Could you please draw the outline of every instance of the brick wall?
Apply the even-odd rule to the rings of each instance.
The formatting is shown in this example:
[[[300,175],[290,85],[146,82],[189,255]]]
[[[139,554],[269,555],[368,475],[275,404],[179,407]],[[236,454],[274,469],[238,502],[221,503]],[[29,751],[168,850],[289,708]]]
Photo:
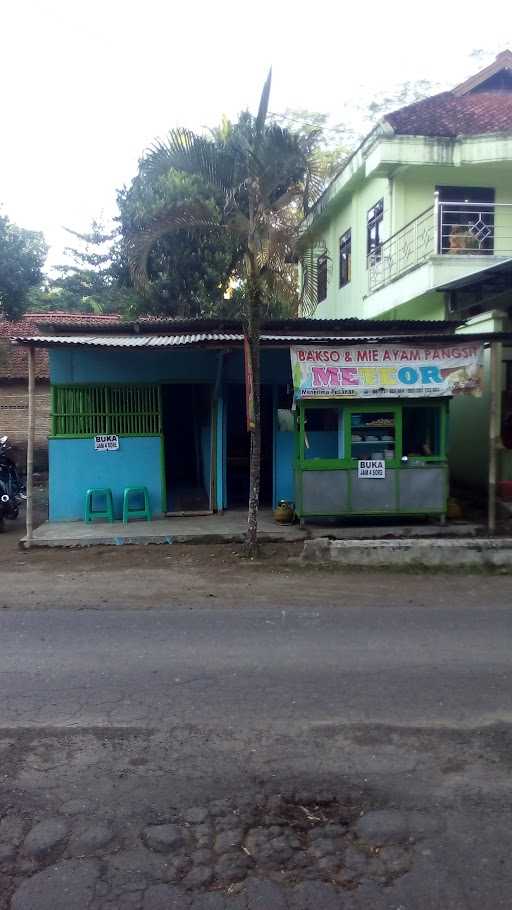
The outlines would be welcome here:
[[[8,435],[13,448],[13,456],[20,469],[25,470],[28,421],[28,394],[26,381],[0,381],[0,435]],[[36,470],[46,470],[48,462],[48,445],[47,441],[50,430],[50,386],[48,382],[38,381],[36,385],[35,396],[36,417],[34,463]]]

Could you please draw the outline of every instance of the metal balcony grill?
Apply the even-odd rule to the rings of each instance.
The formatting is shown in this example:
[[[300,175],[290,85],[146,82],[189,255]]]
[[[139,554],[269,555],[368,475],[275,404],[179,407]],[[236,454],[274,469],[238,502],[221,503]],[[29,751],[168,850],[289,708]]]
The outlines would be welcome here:
[[[435,238],[434,206],[431,206],[393,235],[368,256],[368,281],[369,291],[372,292],[388,284],[396,278],[408,271],[417,267],[428,259],[433,253]]]
[[[439,201],[436,194],[434,204],[424,211],[385,241],[368,256],[368,292],[372,293],[383,287],[437,255],[448,256],[492,256],[503,258],[512,258],[512,203],[487,203]]]

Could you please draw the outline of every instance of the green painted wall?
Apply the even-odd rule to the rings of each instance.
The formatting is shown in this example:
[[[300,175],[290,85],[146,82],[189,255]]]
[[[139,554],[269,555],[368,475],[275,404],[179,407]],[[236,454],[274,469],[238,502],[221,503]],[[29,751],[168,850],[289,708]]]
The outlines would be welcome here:
[[[360,185],[349,198],[341,202],[340,206],[332,215],[320,236],[327,247],[329,259],[327,299],[318,306],[315,316],[321,318],[364,317],[364,297],[367,291],[366,247],[367,237],[367,212],[380,199],[384,198],[384,212],[383,237],[389,236],[391,220],[389,180],[383,178],[374,178]],[[352,232],[352,281],[343,288],[339,288],[339,239],[350,227]]]
[[[463,396],[453,399],[450,405],[450,427],[448,451],[451,475],[454,481],[466,486],[485,489],[488,481],[489,433],[490,379],[490,353],[487,348],[484,352],[484,391],[481,399]],[[475,318],[458,331],[460,335],[470,332],[487,332],[500,331],[503,327],[503,320],[490,313]]]
[[[484,355],[485,387],[481,398],[462,396],[453,399],[450,404],[450,416],[448,454],[451,478],[454,482],[463,486],[485,489],[488,477],[489,434],[489,404],[490,400],[489,387],[490,364],[489,351],[485,350]]]
[[[401,305],[388,310],[382,314],[382,318],[389,319],[410,319],[433,320],[444,320],[446,316],[444,300],[444,295],[438,292],[433,291],[411,301],[408,301]]]
[[[459,141],[462,151],[453,143],[435,143],[417,136],[414,140],[380,139],[377,148],[384,159],[388,148],[400,147],[399,161],[376,165],[370,177],[372,152],[361,158],[358,171],[313,226],[316,234],[326,245],[329,257],[327,298],[317,307],[316,316],[320,318],[336,318],[353,317],[370,318],[386,316],[390,318],[444,318],[444,302],[441,294],[418,289],[416,296],[393,306],[385,299],[379,311],[376,295],[368,295],[368,279],[366,249],[367,212],[379,199],[384,198],[384,217],[381,235],[385,240],[434,203],[434,189],[439,185],[494,187],[497,203],[512,202],[512,147],[503,144],[502,154],[508,158],[475,164],[482,144],[480,139]],[[512,204],[509,208],[497,209],[495,215],[496,253],[512,253]],[[352,232],[352,281],[343,288],[339,288],[339,240],[349,227]],[[451,278],[448,268],[446,280]],[[396,298],[401,296],[397,287]],[[412,161],[407,164],[407,154]]]
[[[393,180],[394,215],[396,230],[413,219],[432,204],[435,188],[440,185],[457,186],[477,186],[495,189],[495,203],[508,203],[512,201],[512,162],[492,164],[443,167],[437,166],[419,166],[411,167]],[[497,208],[495,212],[495,250],[498,254],[512,251],[512,207],[503,209]]]
[[[433,205],[435,188],[440,185],[494,187],[496,203],[512,203],[512,136],[486,136],[452,140],[428,139],[421,137],[386,137],[380,134],[367,142],[327,193],[328,207],[316,222],[311,215],[307,223],[326,244],[330,259],[327,299],[317,308],[316,316],[333,318],[444,319],[446,315],[444,295],[432,289],[461,276],[461,271],[473,272],[477,266],[466,257],[433,257],[432,261],[391,284],[384,291],[369,295],[366,256],[367,211],[380,199],[384,199],[383,240],[388,238]],[[452,401],[450,408],[449,461],[453,479],[457,483],[486,488],[488,468],[489,353],[485,355],[486,391],[481,399],[461,397]],[[512,206],[495,210],[495,253],[512,256]],[[352,280],[345,288],[339,289],[339,238],[350,227],[352,231]],[[503,320],[489,313],[468,324],[467,331],[487,332],[504,328]],[[499,477],[512,480],[512,452],[502,451],[499,460]],[[511,298],[499,300],[498,306],[510,306]],[[480,262],[477,267],[483,268],[488,263]]]

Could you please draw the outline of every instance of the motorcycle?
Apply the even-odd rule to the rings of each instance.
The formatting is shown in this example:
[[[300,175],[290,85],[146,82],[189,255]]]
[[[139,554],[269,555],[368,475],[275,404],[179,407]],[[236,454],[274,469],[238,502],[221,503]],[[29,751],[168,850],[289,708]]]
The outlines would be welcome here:
[[[26,500],[26,491],[24,485],[19,477],[14,461],[9,457],[8,453],[11,448],[9,444],[8,437],[5,435],[0,437],[0,524],[3,518],[14,519],[18,517],[20,505]]]

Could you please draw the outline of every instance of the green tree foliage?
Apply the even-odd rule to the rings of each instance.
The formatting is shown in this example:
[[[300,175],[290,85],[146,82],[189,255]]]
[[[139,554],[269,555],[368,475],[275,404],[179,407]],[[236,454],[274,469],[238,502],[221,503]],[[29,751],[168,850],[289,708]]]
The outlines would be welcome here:
[[[254,554],[257,544],[257,516],[259,503],[261,438],[260,383],[260,327],[269,299],[276,298],[282,301],[297,301],[296,263],[299,234],[296,212],[306,213],[314,202],[322,184],[314,165],[314,152],[318,136],[316,130],[305,136],[285,129],[267,119],[271,80],[270,73],[263,90],[257,116],[244,112],[233,127],[226,123],[210,137],[195,134],[185,129],[172,129],[167,138],[155,143],[145,162],[145,168],[157,178],[175,171],[199,179],[207,185],[216,202],[213,208],[209,199],[179,199],[172,205],[155,213],[154,219],[141,225],[129,239],[130,264],[135,283],[144,291],[151,284],[150,263],[152,251],[162,239],[184,231],[198,242],[209,239],[229,243],[234,253],[230,272],[237,277],[243,292],[242,306],[253,381],[253,411],[251,427],[250,468],[247,550],[250,555]],[[316,282],[310,281],[303,289],[316,302]]]
[[[42,233],[23,229],[10,222],[6,215],[0,215],[0,315],[9,319],[19,318],[26,309],[29,301],[29,292],[42,282],[42,270],[47,254],[47,247]]]
[[[144,298],[134,298],[132,311],[134,315],[144,313],[172,317],[205,317],[219,314],[223,306],[223,297],[231,279],[233,262],[236,257],[236,245],[229,236],[193,236],[184,229],[159,238],[150,251],[147,266],[151,284]],[[146,225],[154,223],[161,213],[177,206],[195,203],[202,206],[213,220],[220,221],[222,200],[220,193],[208,186],[200,176],[182,173],[172,168],[163,173],[156,173],[142,160],[137,174],[131,184],[117,192],[121,252],[120,261],[126,268],[125,243],[136,232],[144,230]]]
[[[306,109],[294,109],[288,108],[283,114],[274,114],[272,119],[275,123],[301,135],[308,135],[314,132],[318,138],[317,147],[315,153],[318,169],[324,184],[328,184],[334,175],[339,172],[343,164],[353,149],[358,139],[358,134],[345,124],[337,123],[332,124],[329,115],[325,113],[310,111]]]
[[[128,311],[133,305],[137,295],[130,286],[129,273],[117,231],[107,231],[101,222],[94,220],[88,233],[80,233],[67,228],[68,233],[79,243],[64,249],[69,263],[56,266],[55,272],[42,289],[33,292],[31,302],[32,310],[44,312],[59,311],[75,313],[98,314]]]

